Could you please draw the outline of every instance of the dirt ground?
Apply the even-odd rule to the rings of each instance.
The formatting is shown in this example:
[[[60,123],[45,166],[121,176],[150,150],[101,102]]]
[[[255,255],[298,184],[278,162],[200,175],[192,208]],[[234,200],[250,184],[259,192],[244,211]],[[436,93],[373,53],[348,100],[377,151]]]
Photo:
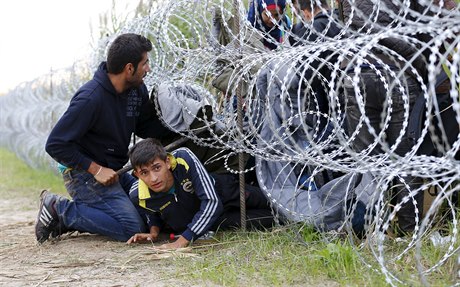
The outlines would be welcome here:
[[[150,244],[132,245],[111,241],[107,238],[100,236],[85,234],[74,234],[66,236],[55,242],[48,241],[40,245],[35,241],[34,226],[38,208],[38,195],[36,199],[22,198],[8,199],[0,198],[0,286],[213,286],[204,282],[187,282],[184,276],[180,279],[171,267],[171,261],[178,257],[191,256],[198,256],[190,250],[172,253],[158,253]]]

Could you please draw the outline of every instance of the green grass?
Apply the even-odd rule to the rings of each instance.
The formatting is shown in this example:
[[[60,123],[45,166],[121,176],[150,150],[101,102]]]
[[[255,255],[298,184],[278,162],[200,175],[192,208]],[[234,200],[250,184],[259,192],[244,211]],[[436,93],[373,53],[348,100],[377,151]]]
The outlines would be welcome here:
[[[33,191],[35,195],[39,191],[46,188],[51,190],[55,193],[66,194],[65,188],[61,177],[47,170],[42,170],[32,169],[23,162],[13,153],[3,148],[0,148],[0,174],[1,178],[0,183],[0,195],[5,196],[3,195],[13,194],[16,196],[26,196],[32,194]]]
[[[290,226],[270,232],[232,232],[222,233],[215,247],[195,248],[201,254],[200,258],[187,259],[179,263],[178,275],[184,273],[196,280],[207,280],[223,286],[243,286],[249,281],[248,285],[267,286],[342,286],[346,285],[355,286],[385,286],[384,277],[370,270],[361,263],[357,254],[346,242],[339,240],[327,243],[320,240],[321,236],[312,231],[306,237],[296,234],[300,226]],[[317,236],[318,241],[307,242],[303,240]]]
[[[217,241],[207,242],[197,242],[192,245],[193,252],[200,256],[193,257],[165,259],[161,261],[148,261],[144,264],[150,268],[158,268],[159,264],[167,264],[172,273],[168,275],[196,286],[214,284],[221,286],[389,286],[381,272],[372,248],[367,245],[361,246],[357,239],[352,245],[348,240],[319,234],[310,227],[298,224],[278,228],[269,232],[217,232]],[[13,154],[5,149],[0,149],[0,197],[10,196],[23,197],[36,197],[39,190],[49,188],[56,192],[65,194],[62,179],[49,171],[34,170],[28,167]],[[408,253],[396,260],[396,256],[407,247],[407,243],[399,243],[393,240],[386,240],[383,247],[385,251],[385,266],[403,282],[396,286],[422,286],[416,266],[415,248],[410,249]],[[427,276],[427,282],[433,286],[452,286],[459,280],[454,277],[457,266],[455,262],[457,256],[451,256],[441,267]],[[447,248],[441,249],[433,246],[428,238],[424,238],[420,254],[424,269],[433,266],[443,258]],[[460,239],[457,233],[454,248],[458,248]],[[453,234],[451,225],[446,225],[449,234]]]
[[[178,277],[190,278],[200,281],[210,281],[221,286],[241,286],[245,285],[270,286],[389,286],[369,245],[360,246],[357,240],[353,246],[348,240],[333,237],[329,239],[310,228],[300,225],[293,225],[280,228],[270,232],[231,232],[219,233],[218,240],[214,245],[194,246],[194,250],[202,256],[196,258],[178,259],[173,262]],[[397,259],[407,246],[408,242],[398,242],[394,240],[385,240],[384,249],[385,267],[398,277],[402,283],[392,282],[398,286],[423,286],[418,274],[415,247]],[[432,286],[452,286],[457,281],[454,276],[457,266],[455,262],[457,256],[451,256],[442,266],[435,271],[426,276],[426,281]],[[423,269],[427,269],[442,260],[447,248],[433,247],[428,238],[424,237],[420,254]],[[457,233],[456,242],[453,248],[458,248],[460,239]],[[451,228],[449,234],[453,234]]]

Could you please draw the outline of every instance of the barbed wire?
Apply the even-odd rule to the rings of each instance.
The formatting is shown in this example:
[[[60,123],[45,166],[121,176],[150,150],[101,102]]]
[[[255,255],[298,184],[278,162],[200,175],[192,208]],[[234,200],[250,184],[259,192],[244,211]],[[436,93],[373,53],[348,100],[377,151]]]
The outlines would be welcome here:
[[[317,31],[314,22],[305,21],[301,13],[291,1],[286,1],[286,14],[295,24],[302,23],[307,34],[301,35],[269,15],[275,29],[283,30],[284,42],[279,42],[247,21],[248,7],[242,2],[235,12],[230,1],[217,0],[197,1],[163,1],[144,17],[131,20],[115,35],[100,41],[91,60],[20,85],[1,99],[1,144],[15,152],[33,168],[54,166],[54,162],[44,153],[44,143],[53,125],[65,110],[72,95],[91,75],[100,60],[104,60],[106,46],[119,34],[129,32],[142,34],[152,40],[154,48],[150,54],[152,72],[144,80],[150,90],[160,87],[185,88],[197,91],[201,99],[212,107],[214,120],[203,120],[210,132],[210,138],[203,139],[186,130],[175,130],[199,144],[250,154],[256,158],[256,171],[260,186],[270,199],[276,211],[291,220],[312,224],[327,234],[346,234],[357,250],[367,246],[372,250],[380,270],[392,286],[402,282],[392,263],[404,257],[414,257],[421,283],[429,285],[429,275],[459,253],[458,232],[459,157],[460,91],[460,11],[458,6],[448,7],[449,1],[383,1],[372,0],[344,2],[344,15],[327,12],[324,7],[318,9],[327,19],[326,29]],[[409,207],[413,211],[414,229],[398,243],[400,252],[386,252],[395,247],[391,242],[399,212]],[[444,245],[436,244],[442,251],[437,260],[425,258],[420,248],[433,236],[433,226],[443,231]],[[238,86],[244,94],[244,127],[242,131],[237,125],[236,100]],[[362,241],[356,241],[355,221],[359,212],[363,220]],[[239,13],[239,34],[233,30],[235,13]],[[340,29],[333,37],[325,33],[334,25]],[[193,117],[197,116],[184,104],[183,113]],[[422,204],[419,194],[423,194],[432,204]],[[157,96],[155,98],[158,113],[163,112]],[[277,47],[271,50],[264,46],[264,41]],[[445,89],[439,92],[440,82],[444,83]],[[184,91],[182,102],[190,96]],[[380,96],[380,104],[372,102]],[[391,20],[387,23],[381,22],[382,18]]]

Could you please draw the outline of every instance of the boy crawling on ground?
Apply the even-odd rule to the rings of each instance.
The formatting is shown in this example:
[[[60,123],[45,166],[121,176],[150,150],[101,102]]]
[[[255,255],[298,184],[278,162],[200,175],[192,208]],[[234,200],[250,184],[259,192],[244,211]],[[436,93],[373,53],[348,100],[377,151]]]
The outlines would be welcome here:
[[[180,148],[168,154],[158,140],[150,138],[142,141],[133,146],[129,152],[129,157],[135,175],[140,179],[132,185],[130,192],[130,198],[148,225],[150,233],[138,233],[131,237],[126,243],[149,241],[156,241],[161,230],[166,229],[180,235],[176,241],[161,245],[160,248],[172,249],[186,247],[192,241],[210,230],[225,229],[240,226],[240,205],[239,184],[236,177],[231,174],[209,174],[191,151],[186,148]],[[271,228],[275,223],[269,203],[263,193],[257,187],[246,185],[246,213],[248,225],[254,228]]]

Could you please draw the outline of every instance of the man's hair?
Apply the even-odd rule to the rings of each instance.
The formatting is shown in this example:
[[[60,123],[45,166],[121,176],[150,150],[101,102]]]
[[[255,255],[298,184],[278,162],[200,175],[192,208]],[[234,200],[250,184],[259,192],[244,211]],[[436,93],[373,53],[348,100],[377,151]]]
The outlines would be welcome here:
[[[164,161],[167,157],[167,152],[159,141],[153,138],[148,138],[143,140],[142,140],[137,143],[133,146],[131,148],[128,153],[129,158],[133,169],[135,169],[147,164],[148,164],[158,158]]]
[[[141,35],[130,33],[126,33],[128,34],[123,34],[117,37],[111,45],[108,52],[107,61],[107,69],[109,73],[114,74],[118,74],[122,72],[125,66],[129,63],[133,64],[134,68],[134,71],[136,71],[137,67],[143,56],[143,53],[148,52],[152,50],[152,43],[148,39]]]
[[[327,0],[296,0],[298,7],[302,10],[314,11],[316,8],[321,7],[325,8],[329,7],[329,5]]]

